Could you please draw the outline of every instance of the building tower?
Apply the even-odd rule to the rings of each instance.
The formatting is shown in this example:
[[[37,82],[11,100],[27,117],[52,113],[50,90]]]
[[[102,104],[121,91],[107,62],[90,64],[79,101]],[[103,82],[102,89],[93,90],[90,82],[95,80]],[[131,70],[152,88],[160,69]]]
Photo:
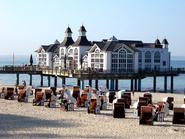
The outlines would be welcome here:
[[[164,48],[168,48],[169,43],[168,42],[166,38],[164,38],[162,42],[162,43],[164,46]]]
[[[59,51],[60,65],[61,68],[66,68],[68,62],[67,61],[67,48],[74,43],[73,39],[72,38],[72,32],[70,27],[68,26],[65,32],[65,36],[63,41],[61,43],[59,47]]]

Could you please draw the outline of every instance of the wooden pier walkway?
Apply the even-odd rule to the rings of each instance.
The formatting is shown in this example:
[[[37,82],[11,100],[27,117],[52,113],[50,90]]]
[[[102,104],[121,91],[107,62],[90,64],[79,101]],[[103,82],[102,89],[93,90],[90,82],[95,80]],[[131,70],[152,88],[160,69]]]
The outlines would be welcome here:
[[[47,76],[48,78],[48,86],[50,86],[50,77],[54,77],[55,78],[54,85],[57,86],[57,77],[63,78],[62,79],[62,84],[66,84],[66,78],[77,78],[77,85],[83,87],[84,85],[83,81],[85,80],[89,80],[89,85],[92,86],[92,80],[95,80],[95,85],[97,89],[98,87],[98,80],[106,80],[106,87],[112,90],[118,90],[118,80],[122,80],[127,79],[131,80],[131,85],[130,83],[131,89],[129,90],[141,91],[141,80],[147,77],[153,77],[153,90],[155,93],[156,89],[156,77],[163,76],[164,78],[164,90],[166,93],[167,89],[167,77],[171,77],[171,92],[173,92],[173,80],[174,76],[178,76],[180,74],[184,74],[185,72],[185,68],[174,68],[168,69],[164,71],[139,71],[138,73],[128,72],[129,73],[123,72],[118,72],[100,71],[96,71],[88,70],[84,71],[80,70],[69,70],[49,69],[42,69],[36,66],[9,66],[11,65],[0,67],[0,74],[16,74],[17,76],[16,84],[19,84],[19,74],[26,74],[30,75],[30,83],[28,84],[32,85],[32,75],[41,75],[40,86],[43,86],[43,76]]]

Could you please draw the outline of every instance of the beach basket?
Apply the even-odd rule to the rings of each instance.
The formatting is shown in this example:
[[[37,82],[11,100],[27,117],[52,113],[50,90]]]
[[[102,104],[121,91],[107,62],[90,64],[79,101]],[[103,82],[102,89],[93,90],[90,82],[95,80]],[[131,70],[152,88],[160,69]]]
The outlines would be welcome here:
[[[97,100],[95,99],[91,99],[90,102],[90,104],[88,108],[88,113],[95,113],[95,109],[97,105]]]
[[[169,104],[169,109],[172,110],[173,110],[173,105],[174,107],[173,100],[174,102],[174,97],[169,97],[168,96],[167,101]]]
[[[7,92],[6,92],[4,97],[5,99],[9,99],[13,100],[14,98],[14,88],[12,87],[7,87]]]
[[[147,106],[148,104],[148,98],[144,97],[139,97],[138,109],[137,107],[138,111],[138,114],[137,112],[138,116],[140,116],[141,112],[141,106]]]
[[[18,102],[27,102],[25,100],[26,96],[26,92],[25,88],[19,87],[18,88],[18,99],[17,97]]]
[[[122,97],[127,96],[128,102],[129,100],[129,105],[131,105],[131,93],[130,92],[126,92],[122,95],[124,96]],[[125,107],[126,107],[126,106],[125,105]]]
[[[115,93],[116,95],[115,91],[109,91],[109,103],[112,103],[115,98]]]
[[[116,102],[118,103],[114,103],[113,117],[116,118],[125,118],[125,106],[124,102]]]
[[[141,106],[141,112],[140,117],[139,124],[146,125],[153,125],[153,107],[149,106]]]
[[[87,99],[87,93],[82,93],[81,95],[80,104],[81,102],[80,106],[82,107],[85,107]]]
[[[148,98],[148,103],[151,104],[152,104],[152,94],[148,93],[145,93],[143,96],[147,98]]]
[[[172,120],[173,124],[185,124],[185,108],[174,108],[173,111],[174,111],[173,118],[173,122]]]
[[[73,92],[72,96],[77,100],[77,99],[80,95],[80,87],[78,86],[74,86],[73,88]]]

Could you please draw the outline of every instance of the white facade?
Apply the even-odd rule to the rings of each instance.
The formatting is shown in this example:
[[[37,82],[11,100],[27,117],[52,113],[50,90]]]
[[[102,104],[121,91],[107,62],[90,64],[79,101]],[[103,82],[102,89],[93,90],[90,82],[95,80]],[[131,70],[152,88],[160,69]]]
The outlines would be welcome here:
[[[52,58],[52,53],[50,52],[48,53],[47,51],[46,53],[44,49],[41,49],[40,52],[38,52],[36,56],[37,58],[36,57],[37,61],[37,65],[39,65],[41,67],[47,68],[52,66],[51,60]]]
[[[142,70],[148,69],[148,68],[152,70],[156,70],[163,71],[168,70],[170,67],[170,51],[169,53],[168,48],[138,48],[138,50],[140,50],[141,55],[142,55],[140,59],[141,59],[141,62],[138,64],[140,64],[139,68]],[[151,57],[150,63],[146,61],[146,57],[147,53],[150,53]]]
[[[79,35],[75,43],[72,39],[72,30],[68,27],[65,33],[65,39],[61,44],[57,52],[47,50],[42,47],[37,50],[37,64],[41,67],[57,68],[61,69],[65,68],[75,70],[85,69],[97,70],[107,72],[126,72],[124,73],[134,72],[136,73],[140,71],[151,71],[155,70],[160,71],[165,71],[170,69],[170,53],[168,49],[168,43],[166,39],[164,39],[162,45],[158,39],[153,43],[143,43],[142,41],[118,40],[114,36],[107,40],[92,42],[91,43],[87,40],[85,27],[82,25],[79,31]]]

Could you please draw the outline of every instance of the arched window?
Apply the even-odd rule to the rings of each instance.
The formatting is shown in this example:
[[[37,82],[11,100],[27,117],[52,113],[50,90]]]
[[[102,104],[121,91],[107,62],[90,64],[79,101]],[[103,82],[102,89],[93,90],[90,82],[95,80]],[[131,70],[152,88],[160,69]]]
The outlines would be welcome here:
[[[97,47],[95,50],[95,53],[100,53],[100,51]]]
[[[119,54],[119,59],[118,63],[119,61],[119,67],[118,65],[119,69],[119,72],[126,72],[127,66],[126,62],[127,58],[127,54],[125,50],[123,49],[120,50],[118,56]]]
[[[151,52],[149,51],[148,50],[145,54],[145,63],[151,63]]]
[[[119,52],[119,58],[126,58],[126,51],[123,49],[122,48]]]
[[[155,52],[154,57],[154,63],[160,63],[160,52],[156,51],[158,52]]]
[[[71,49],[68,51],[68,55],[72,55],[73,53],[73,49]]]

